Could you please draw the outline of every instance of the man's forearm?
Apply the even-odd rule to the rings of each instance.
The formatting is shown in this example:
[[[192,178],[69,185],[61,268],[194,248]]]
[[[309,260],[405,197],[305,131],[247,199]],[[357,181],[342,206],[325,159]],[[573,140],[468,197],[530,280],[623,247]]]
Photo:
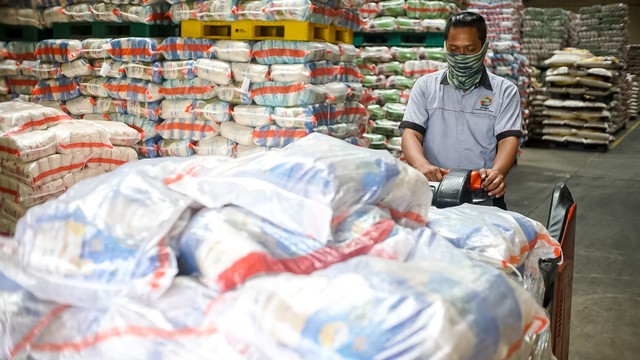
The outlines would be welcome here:
[[[517,137],[512,136],[503,139],[498,142],[497,149],[496,157],[494,163],[493,169],[498,171],[504,176],[506,176],[514,164],[517,156],[519,146],[519,142]]]
[[[421,171],[425,168],[431,165],[425,157],[424,155],[422,141],[415,135],[409,132],[414,130],[405,129],[402,138],[402,147],[403,153],[408,164],[413,167]]]

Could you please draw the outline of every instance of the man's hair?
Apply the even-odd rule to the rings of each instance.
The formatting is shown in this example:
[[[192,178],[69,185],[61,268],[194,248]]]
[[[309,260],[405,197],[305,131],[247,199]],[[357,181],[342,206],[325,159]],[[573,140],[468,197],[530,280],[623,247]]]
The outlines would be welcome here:
[[[477,30],[478,36],[481,41],[483,46],[486,41],[487,33],[487,28],[485,20],[482,16],[476,13],[472,12],[461,12],[451,16],[448,21],[445,28],[445,38],[448,39],[449,32],[451,28],[474,28]]]

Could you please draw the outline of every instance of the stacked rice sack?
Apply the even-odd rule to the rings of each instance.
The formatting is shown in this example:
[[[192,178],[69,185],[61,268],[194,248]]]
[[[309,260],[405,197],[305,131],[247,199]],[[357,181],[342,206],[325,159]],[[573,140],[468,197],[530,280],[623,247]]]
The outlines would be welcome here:
[[[640,108],[639,104],[640,94],[640,76],[633,74],[628,74],[627,79],[630,84],[631,89],[629,99],[629,117],[632,119],[636,119],[638,116]]]
[[[614,139],[612,135],[626,123],[625,113],[626,109],[621,107],[619,94],[621,77],[620,71],[621,67],[616,58],[610,57],[595,57],[586,50],[570,49],[565,49],[547,60],[545,64],[550,67],[545,74],[549,99],[544,102],[543,127],[536,132],[535,136],[544,140],[562,142],[570,142],[584,144],[606,145]]]
[[[539,294],[527,284],[526,263],[522,281],[513,279],[518,269],[501,268],[501,255],[517,265],[521,260],[510,256],[559,246],[537,222],[493,208],[487,208],[481,221],[473,221],[473,215],[440,212],[429,230],[425,227],[432,195],[423,175],[384,152],[355,147],[323,135],[314,134],[279,152],[266,153],[246,160],[217,157],[143,160],[79,184],[61,197],[29,211],[20,222],[15,239],[0,239],[0,315],[7,320],[0,358],[87,359],[117,358],[150,359],[162,354],[191,359],[290,358],[368,358],[385,357],[482,359],[511,358],[518,349],[530,350],[530,336],[543,335],[549,321],[539,303]],[[437,226],[447,223],[457,223],[452,232]],[[271,202],[274,194],[290,201]],[[52,243],[65,251],[51,251]],[[478,239],[484,247],[473,250]]]
[[[0,95],[5,95],[6,99],[20,97],[26,100],[30,100],[33,91],[38,83],[38,79],[31,69],[36,63],[37,58],[35,54],[37,42],[15,41],[0,44],[0,76]],[[4,83],[1,82],[4,78]]]
[[[628,55],[627,64],[627,70],[632,74],[640,76],[640,44],[632,44],[627,46],[627,57]]]
[[[387,149],[396,155],[400,156],[401,144],[400,133],[398,126],[403,116],[411,89],[417,79],[423,76],[446,68],[444,48],[420,48],[382,47],[361,47],[357,61],[360,71],[364,74],[363,85],[368,90],[363,100],[367,107],[370,122],[367,136],[371,142],[371,148]]]
[[[551,57],[554,51],[560,50],[571,45],[571,28],[573,25],[571,12],[560,8],[536,8],[528,7],[524,9],[524,20],[522,30],[522,54],[528,58],[531,65],[536,66],[541,66],[545,60]]]
[[[599,5],[580,8],[579,12],[580,16],[579,27],[579,47],[588,50],[596,56],[613,56],[625,63],[627,46],[629,42],[629,31],[628,27],[629,17],[629,9],[627,4],[619,3],[621,4]]]
[[[18,26],[28,26],[42,29],[51,26],[45,21],[44,10],[31,7],[22,7],[21,4],[7,4],[11,7],[0,6],[0,24]]]
[[[48,23],[61,22],[59,23],[72,22],[112,22],[117,23],[121,22],[166,25],[171,23],[168,13],[170,6],[163,0],[133,1],[111,0],[102,0],[104,1],[62,2],[56,6],[48,6],[44,12],[45,19]]]
[[[365,26],[363,31],[372,32],[393,32],[397,31],[406,32],[444,32],[446,21],[451,15],[459,11],[460,1],[447,0],[443,1],[407,0],[390,0],[378,1],[368,0],[359,10],[360,17]]]

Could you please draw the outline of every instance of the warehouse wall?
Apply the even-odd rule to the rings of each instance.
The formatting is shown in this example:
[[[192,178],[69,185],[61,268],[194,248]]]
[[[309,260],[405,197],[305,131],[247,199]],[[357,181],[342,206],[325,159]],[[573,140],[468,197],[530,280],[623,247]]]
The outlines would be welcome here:
[[[629,0],[625,1],[615,0],[575,0],[571,1],[563,0],[524,0],[525,7],[561,7],[574,12],[578,12],[579,8],[585,6],[599,5],[621,3],[626,3],[629,7],[630,18],[629,23],[630,43],[640,44],[640,0]]]

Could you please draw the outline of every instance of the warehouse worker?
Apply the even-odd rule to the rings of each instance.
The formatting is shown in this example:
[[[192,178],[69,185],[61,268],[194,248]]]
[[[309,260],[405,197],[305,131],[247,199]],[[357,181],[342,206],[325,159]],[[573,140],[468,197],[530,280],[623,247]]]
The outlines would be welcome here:
[[[493,199],[493,205],[506,209],[504,198],[506,187],[505,179],[516,158],[520,138],[522,137],[520,99],[517,87],[510,81],[487,72],[484,63],[487,48],[486,35],[487,29],[485,21],[481,15],[469,11],[452,15],[445,27],[445,46],[448,69],[429,74],[417,80],[412,90],[400,128],[403,132],[402,139],[402,149],[408,163],[422,173],[431,181],[441,181],[447,169],[460,168],[479,170],[484,180],[482,186]]]

